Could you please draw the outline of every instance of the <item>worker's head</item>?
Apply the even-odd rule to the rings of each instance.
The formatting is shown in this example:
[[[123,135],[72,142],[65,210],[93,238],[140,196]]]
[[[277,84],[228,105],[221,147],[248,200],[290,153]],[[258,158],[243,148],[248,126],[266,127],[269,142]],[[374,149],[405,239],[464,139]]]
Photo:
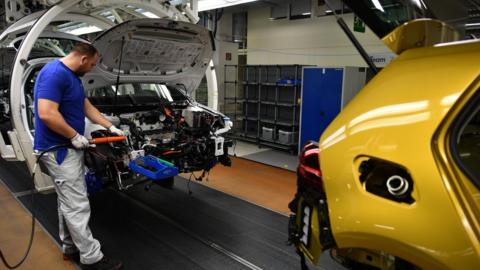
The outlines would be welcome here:
[[[90,44],[86,43],[77,43],[72,49],[68,57],[73,59],[75,63],[74,71],[78,76],[82,76],[92,70],[96,64],[99,58],[99,54],[96,48]]]

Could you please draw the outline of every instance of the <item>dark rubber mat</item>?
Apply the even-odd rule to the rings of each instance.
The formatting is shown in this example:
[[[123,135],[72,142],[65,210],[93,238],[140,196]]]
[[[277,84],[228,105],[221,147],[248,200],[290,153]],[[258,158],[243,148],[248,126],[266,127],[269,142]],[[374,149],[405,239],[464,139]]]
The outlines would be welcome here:
[[[25,163],[26,162],[12,161],[6,161],[0,158],[0,177],[10,190],[15,193],[30,190],[32,186],[29,171]]]
[[[130,197],[140,201],[152,208],[174,220],[188,230],[221,245],[241,257],[246,258],[251,262],[261,268],[270,269],[294,269],[297,265],[297,255],[293,252],[293,248],[286,245],[287,235],[286,236],[287,218],[275,213],[195,183],[191,185],[193,194],[189,196],[185,189],[186,185],[185,180],[176,178],[176,190],[170,191],[159,188],[153,189],[146,193],[136,189],[129,194]]]
[[[122,260],[126,269],[248,269],[237,262],[196,240],[163,219],[156,216],[149,211],[139,206],[127,197],[123,196],[112,190],[106,190],[91,199],[92,212],[90,226],[94,235],[102,244],[102,249],[106,255]],[[56,209],[56,197],[55,194],[36,196],[37,217],[44,227],[58,240],[58,229]],[[19,198],[31,210],[31,205],[29,195]]]
[[[122,260],[126,269],[300,269],[299,260],[292,247],[286,245],[287,233],[287,217],[192,182],[190,186],[193,195],[188,193],[187,180],[177,176],[174,190],[168,190],[155,185],[147,193],[141,185],[124,192],[107,189],[91,197],[92,214],[90,224],[93,234],[102,244],[102,249],[106,255]],[[42,195],[38,194],[35,202],[38,220],[58,242],[58,220],[55,194]],[[28,186],[29,178],[12,178],[13,174],[5,174],[2,166],[0,177],[10,188],[14,180],[19,187],[22,182]],[[322,266],[313,269],[344,269],[334,264],[329,257],[323,259]],[[18,198],[28,209],[32,209],[29,194]]]

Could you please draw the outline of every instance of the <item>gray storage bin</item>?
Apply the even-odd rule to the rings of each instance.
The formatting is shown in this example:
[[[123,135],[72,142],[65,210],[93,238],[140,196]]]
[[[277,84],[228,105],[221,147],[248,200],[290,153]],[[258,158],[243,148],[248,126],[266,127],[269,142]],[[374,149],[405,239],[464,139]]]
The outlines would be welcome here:
[[[278,135],[278,142],[284,144],[290,144],[298,142],[298,132],[293,132],[289,131],[279,130]]]
[[[244,112],[247,117],[252,117],[257,118],[258,116],[258,103],[255,103],[245,102]]]
[[[272,65],[274,66],[260,66],[260,72],[261,82],[264,83],[276,83],[277,80],[279,75],[278,72],[278,66]]]
[[[267,120],[274,121],[275,119],[275,105],[267,104],[261,104],[260,109],[260,115],[259,115],[261,120]]]
[[[258,100],[258,86],[256,85],[246,85],[245,88],[245,99],[252,100]]]
[[[245,81],[250,82],[258,82],[258,77],[259,79],[258,73],[259,71],[258,66],[246,66],[245,69],[245,75],[244,77]]]
[[[276,86],[266,85],[262,85],[260,90],[261,94],[260,100],[262,101],[275,102],[276,100]]]
[[[298,92],[296,88],[297,87],[287,86],[279,86],[278,89],[278,102],[281,103],[286,103],[294,105],[295,103],[295,92],[297,91],[297,94],[299,91]],[[297,96],[298,99],[298,94]]]
[[[265,139],[269,140],[273,140],[273,136],[274,132],[273,133],[273,128],[263,127],[262,128],[262,138]]]
[[[254,120],[244,120],[244,125],[245,131],[247,136],[257,137],[258,139],[258,122]]]
[[[285,80],[293,80],[297,78],[298,77],[298,73],[300,73],[301,69],[296,66],[292,66],[286,65],[288,66],[280,66],[280,79]]]
[[[286,122],[290,122],[294,120],[293,109],[293,107],[278,107],[278,111],[277,120],[279,121]]]

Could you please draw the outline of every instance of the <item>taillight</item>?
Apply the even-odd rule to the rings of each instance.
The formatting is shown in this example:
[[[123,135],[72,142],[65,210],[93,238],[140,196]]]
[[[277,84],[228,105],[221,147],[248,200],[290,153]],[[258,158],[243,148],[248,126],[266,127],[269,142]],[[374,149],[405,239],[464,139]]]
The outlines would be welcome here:
[[[323,191],[323,185],[321,175],[320,165],[319,160],[319,151],[318,144],[310,140],[304,147],[300,155],[299,160],[299,165],[297,170],[300,184],[304,184],[313,187],[319,191]]]

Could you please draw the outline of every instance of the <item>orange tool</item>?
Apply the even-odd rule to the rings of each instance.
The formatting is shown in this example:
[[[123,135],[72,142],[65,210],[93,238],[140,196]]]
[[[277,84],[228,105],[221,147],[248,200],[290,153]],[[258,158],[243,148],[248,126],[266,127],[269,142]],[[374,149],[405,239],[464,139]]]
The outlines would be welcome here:
[[[112,136],[110,137],[106,137],[96,138],[89,140],[89,143],[92,144],[102,144],[114,142],[118,142],[121,141],[126,140],[127,137],[125,136]]]

